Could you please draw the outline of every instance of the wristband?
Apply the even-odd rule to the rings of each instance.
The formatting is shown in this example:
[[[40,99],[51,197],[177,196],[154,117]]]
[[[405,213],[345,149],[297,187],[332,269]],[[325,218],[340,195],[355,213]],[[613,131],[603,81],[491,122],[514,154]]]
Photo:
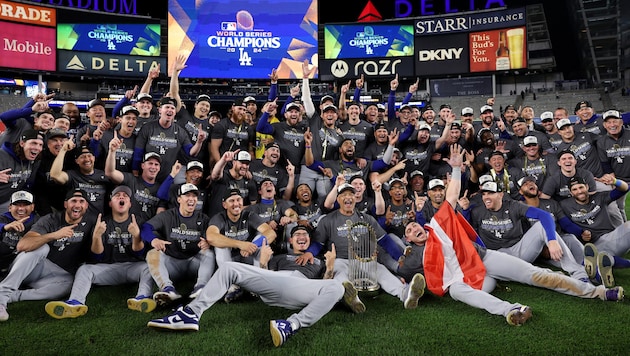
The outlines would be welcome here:
[[[313,146],[307,145],[306,144],[305,148],[310,148]]]
[[[620,187],[622,186],[623,183],[624,182],[618,179],[616,179],[614,185],[619,188]]]

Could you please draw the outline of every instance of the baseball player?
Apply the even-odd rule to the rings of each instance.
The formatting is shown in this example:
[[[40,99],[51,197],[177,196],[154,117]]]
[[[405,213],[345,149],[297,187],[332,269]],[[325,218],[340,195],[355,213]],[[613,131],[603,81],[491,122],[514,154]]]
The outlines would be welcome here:
[[[527,262],[502,252],[487,249],[472,241],[476,236],[465,220],[455,211],[461,188],[461,177],[462,155],[460,147],[452,147],[448,163],[453,167],[451,179],[446,191],[446,200],[447,204],[443,204],[425,230],[418,222],[412,222],[405,228],[405,237],[412,246],[411,252],[405,259],[398,273],[405,278],[424,272],[427,279],[429,289],[436,295],[443,296],[447,291],[453,299],[487,311],[492,314],[505,316],[508,324],[518,326],[524,324],[532,315],[531,307],[504,301],[490,294],[495,286],[495,279],[513,281],[557,291],[561,293],[586,298],[598,298],[613,301],[622,300],[624,295],[623,287],[607,288],[576,280],[567,276],[534,266]]]
[[[67,193],[64,204],[65,210],[46,215],[37,221],[18,243],[17,248],[19,252],[7,276],[0,284],[0,321],[7,321],[9,316],[6,310],[7,303],[25,300],[38,300],[58,298],[65,295],[70,291],[75,273],[89,250],[94,222],[85,215],[88,209],[88,195],[84,190],[74,189]],[[30,289],[18,289],[24,285],[28,285]]]
[[[39,220],[39,216],[34,210],[34,198],[32,194],[26,191],[17,191],[11,195],[9,210],[0,216],[0,278],[3,278],[12,263],[15,259],[18,253],[17,246],[18,242],[30,229],[35,222]]]
[[[610,174],[606,174],[600,178],[600,182],[616,187],[611,192],[598,192],[594,194],[589,194],[589,187],[587,181],[579,177],[572,178],[569,182],[569,186],[571,197],[560,202],[561,206],[565,213],[582,231],[576,236],[585,244],[585,267],[590,278],[596,278],[598,269],[605,285],[614,285],[611,268],[601,268],[615,266],[619,268],[625,268],[630,267],[630,262],[618,256],[624,256],[630,249],[630,227],[627,222],[615,228],[607,211],[606,207],[617,199],[623,199],[628,191],[628,184],[624,181],[616,178]],[[613,260],[612,263],[603,263],[602,259]],[[605,253],[612,255],[607,257]],[[597,261],[593,261],[596,257]]]
[[[324,262],[316,258],[313,264],[303,265],[296,263],[295,255],[303,254],[310,244],[310,235],[306,227],[298,226],[292,230],[291,237],[293,254],[276,256],[270,259],[272,252],[267,244],[262,247],[260,268],[238,262],[228,262],[221,266],[201,293],[192,303],[178,309],[175,313],[160,319],[151,320],[147,325],[151,327],[173,330],[199,330],[198,322],[204,312],[222,298],[231,285],[238,284],[249,291],[260,296],[261,300],[269,305],[302,310],[290,316],[285,320],[270,320],[270,329],[273,342],[276,347],[281,345],[301,328],[311,326],[325,315],[340,300],[345,300],[344,295],[356,295],[357,291],[351,283],[342,284],[332,279],[336,255],[334,247],[325,254],[325,272],[323,280],[316,279],[324,268]],[[354,304],[357,312],[361,312],[360,305]]]
[[[544,246],[548,247],[551,259],[558,262],[563,270],[569,273],[574,278],[581,280],[588,281],[588,277],[582,266],[578,264],[566,245],[555,230],[555,223],[551,214],[541,209],[529,206],[514,200],[504,200],[502,190],[496,182],[486,182],[481,187],[483,205],[474,207],[467,215],[473,227],[478,233],[485,246],[489,249],[498,250],[522,259],[528,262],[533,262],[541,252]],[[523,218],[540,220],[525,231],[521,222]],[[468,206],[462,206],[465,210]]]
[[[134,214],[130,214],[133,192],[128,186],[120,185],[113,190],[111,194],[109,204],[112,209],[112,215],[101,219],[102,215],[98,216],[92,237],[91,251],[89,263],[83,265],[77,270],[69,299],[65,301],[53,301],[46,304],[45,309],[50,316],[57,319],[74,318],[87,314],[88,306],[84,303],[92,285],[117,285],[127,283],[139,283],[137,297],[128,299],[127,304],[130,309],[145,312],[149,312],[156,308],[156,303],[152,300],[153,281],[147,265],[144,259],[145,255],[144,243],[140,237],[140,229]]]
[[[361,222],[369,224],[376,233],[378,243],[396,262],[402,254],[402,251],[393,238],[384,231],[375,218],[368,214],[361,213],[355,210],[355,188],[349,184],[343,184],[337,188],[337,201],[340,207],[322,218],[315,231],[315,242],[309,248],[306,253],[298,258],[298,263],[302,263],[319,254],[322,249],[329,250],[334,243],[338,256],[334,279],[342,281],[348,281],[348,243],[349,224]],[[403,283],[382,264],[377,263],[377,280],[383,290],[389,294],[398,298],[403,302],[406,309],[412,309],[417,307],[418,300],[424,292],[424,278],[420,274],[413,276],[409,283]],[[362,303],[356,295],[356,303]]]

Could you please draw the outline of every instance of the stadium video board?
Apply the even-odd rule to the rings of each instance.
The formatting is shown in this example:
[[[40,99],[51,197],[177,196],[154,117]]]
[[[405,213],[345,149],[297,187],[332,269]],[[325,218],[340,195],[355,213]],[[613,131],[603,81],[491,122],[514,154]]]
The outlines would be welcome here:
[[[57,27],[57,49],[66,50],[102,53],[145,56],[159,56],[161,51],[160,46],[160,41],[161,31],[159,23],[152,24],[108,23],[97,24],[81,23],[60,23]]]
[[[275,67],[280,79],[302,78],[302,64],[305,59],[317,66],[317,30],[318,26],[317,7],[317,0],[261,0],[257,1],[231,0],[169,0],[168,27],[169,36],[168,51],[168,61],[171,66],[178,53],[188,55],[187,68],[180,74],[185,77],[203,78],[252,79],[266,79]]]
[[[370,24],[357,25],[357,24],[324,25],[324,59],[338,59],[357,58],[380,57],[391,57],[412,56],[414,52],[414,47],[413,36],[414,32],[412,23],[408,25],[394,24],[390,25],[384,24]]]

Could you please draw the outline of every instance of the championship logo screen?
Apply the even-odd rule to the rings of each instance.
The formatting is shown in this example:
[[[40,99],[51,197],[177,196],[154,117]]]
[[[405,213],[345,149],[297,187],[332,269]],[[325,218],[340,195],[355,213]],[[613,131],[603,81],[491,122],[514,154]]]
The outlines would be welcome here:
[[[57,29],[57,49],[103,53],[135,55],[146,56],[160,56],[160,24],[58,24]]]
[[[312,64],[317,65],[317,0],[270,0],[252,1],[210,0],[170,0],[168,24],[169,38],[169,64],[173,63],[175,57],[180,53],[188,54],[187,67],[182,75],[187,77],[202,78],[266,79],[275,67],[281,79],[302,78],[302,62],[307,59]]]
[[[325,59],[367,58],[370,57],[389,57],[412,56],[414,53],[414,30],[413,25],[389,25],[367,24],[365,25],[325,25],[324,30],[324,37]]]

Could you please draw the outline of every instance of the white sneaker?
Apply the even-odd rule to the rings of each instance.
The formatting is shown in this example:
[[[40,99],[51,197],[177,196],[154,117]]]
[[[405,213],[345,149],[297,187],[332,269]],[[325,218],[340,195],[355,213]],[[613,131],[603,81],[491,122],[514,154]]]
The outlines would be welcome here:
[[[6,306],[2,305],[0,305],[0,321],[6,321],[9,319],[9,315],[6,309]]]

